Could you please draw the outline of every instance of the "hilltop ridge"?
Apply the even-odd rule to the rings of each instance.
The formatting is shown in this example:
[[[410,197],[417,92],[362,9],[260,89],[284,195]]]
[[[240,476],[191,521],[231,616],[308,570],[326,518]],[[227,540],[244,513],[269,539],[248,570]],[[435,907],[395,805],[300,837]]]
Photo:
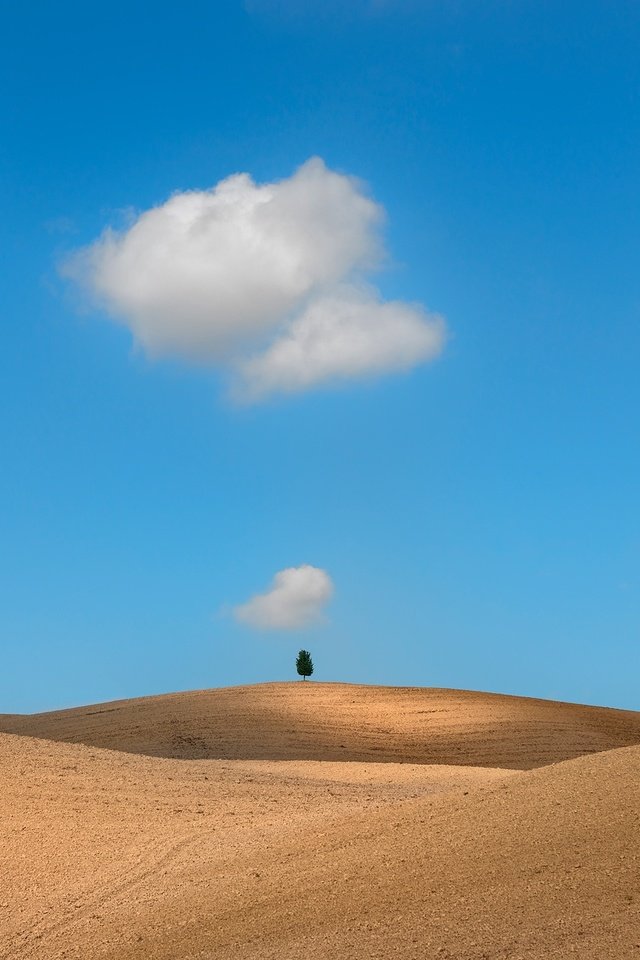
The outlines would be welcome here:
[[[0,732],[146,755],[178,759],[311,760],[439,764],[528,769],[618,747],[640,744],[640,712],[472,691],[413,687],[390,687],[295,681],[185,692],[118,701],[39,714],[0,716]]]

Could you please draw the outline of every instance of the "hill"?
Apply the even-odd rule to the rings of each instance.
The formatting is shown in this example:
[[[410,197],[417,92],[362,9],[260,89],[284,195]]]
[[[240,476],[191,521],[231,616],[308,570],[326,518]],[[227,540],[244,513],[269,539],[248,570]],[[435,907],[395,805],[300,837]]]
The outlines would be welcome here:
[[[0,734],[0,863],[4,883],[0,898],[0,956],[5,960],[276,960],[370,960],[377,958],[468,960],[565,960],[623,960],[638,956],[640,861],[638,854],[640,747],[618,749],[524,772],[459,767],[300,761],[213,760],[183,761],[148,757]]]
[[[238,759],[303,760],[445,764],[528,769],[600,751],[640,743],[640,713],[502,695],[443,689],[378,687],[330,683],[292,682],[207,690],[122,701],[30,716],[0,716],[0,731],[151,756],[184,759]]]

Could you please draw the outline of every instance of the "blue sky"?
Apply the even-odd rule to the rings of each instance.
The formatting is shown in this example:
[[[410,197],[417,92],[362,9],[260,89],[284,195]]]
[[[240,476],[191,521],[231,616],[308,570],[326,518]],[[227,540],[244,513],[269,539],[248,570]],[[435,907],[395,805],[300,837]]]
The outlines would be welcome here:
[[[28,711],[171,690],[290,678],[297,649],[311,649],[318,679],[473,688],[639,708],[640,546],[638,411],[640,174],[640,10],[635,3],[456,2],[302,3],[271,1],[158,4],[62,2],[4,6],[0,45],[2,328],[0,434],[0,712]],[[223,368],[170,356],[154,359],[134,344],[131,331],[85,299],[59,272],[69,255],[181,191],[206,190],[233,174],[247,171],[258,184],[284,180],[315,155],[332,171],[356,176],[385,211],[384,241],[389,257],[373,278],[383,300],[419,304],[446,317],[448,340],[439,358],[408,369],[238,404],[229,398]],[[278,570],[309,563],[329,573],[335,590],[322,622],[307,628],[262,630],[233,618],[233,608],[266,589]]]

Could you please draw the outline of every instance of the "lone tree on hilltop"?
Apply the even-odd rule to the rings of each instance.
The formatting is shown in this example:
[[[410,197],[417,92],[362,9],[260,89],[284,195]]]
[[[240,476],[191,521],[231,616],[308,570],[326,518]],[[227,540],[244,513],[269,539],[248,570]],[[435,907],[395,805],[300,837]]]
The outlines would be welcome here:
[[[313,674],[313,664],[311,656],[309,652],[305,650],[300,650],[296,660],[296,668],[297,672],[304,680]]]

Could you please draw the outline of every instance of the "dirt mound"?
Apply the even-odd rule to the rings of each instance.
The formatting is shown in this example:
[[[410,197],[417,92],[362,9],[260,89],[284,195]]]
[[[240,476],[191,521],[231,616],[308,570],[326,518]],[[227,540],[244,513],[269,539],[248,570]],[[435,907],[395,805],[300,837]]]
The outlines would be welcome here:
[[[475,692],[421,688],[376,687],[329,683],[293,682],[198,691],[110,703],[38,715],[0,717],[0,731],[151,756],[190,759],[267,759],[450,764],[527,769],[607,749],[640,743],[640,713]]]
[[[371,960],[377,958],[472,960],[558,960],[577,955],[582,960],[623,960],[640,954],[640,858],[638,854],[640,747],[610,751],[528,772],[386,764],[207,760],[196,762],[151,758],[5,735],[0,736],[0,871],[0,956],[5,960],[237,960]]]

